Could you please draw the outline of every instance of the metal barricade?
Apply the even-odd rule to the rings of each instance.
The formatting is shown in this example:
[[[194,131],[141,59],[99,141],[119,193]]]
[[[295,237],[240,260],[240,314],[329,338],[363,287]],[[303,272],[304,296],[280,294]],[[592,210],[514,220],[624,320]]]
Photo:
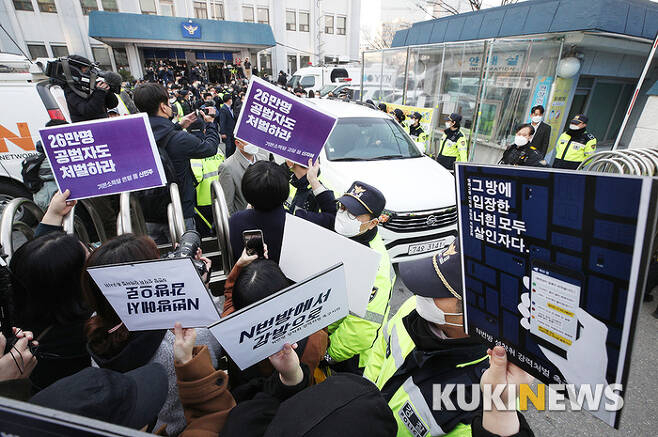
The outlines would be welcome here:
[[[219,181],[216,180],[211,183],[211,194],[213,215],[216,233],[219,246],[221,252],[222,266],[226,276],[229,274],[232,268],[234,262],[231,250],[228,219],[229,215],[224,193]]]
[[[91,238],[84,223],[80,217],[75,215],[76,210],[81,206],[88,214],[90,218],[98,239],[102,243],[107,241],[107,234],[106,234],[102,219],[92,204],[86,199],[81,199],[64,218],[62,226],[65,232],[69,234],[75,234],[83,243],[87,244],[91,243]]]
[[[172,243],[179,241],[186,229],[184,219],[180,195],[178,187],[176,183],[170,183],[170,189],[171,203],[168,205],[167,214]]]
[[[138,199],[129,192],[124,192],[120,194],[119,205],[120,203],[120,209],[117,218],[117,235],[120,235],[128,233],[134,233],[140,235],[146,234],[146,226],[144,216]],[[133,224],[133,218],[135,219]]]
[[[34,233],[31,227],[22,221],[16,221],[15,218],[17,212],[21,207],[24,212],[28,212],[33,215],[37,221],[41,221],[44,212],[31,200],[26,198],[15,198],[8,203],[4,209],[0,218],[0,243],[3,253],[6,257],[7,263],[13,255],[14,251],[13,244],[13,234],[15,231],[20,232],[30,241],[34,237]]]
[[[582,162],[578,169],[592,171],[633,175],[644,176],[653,176],[658,175],[658,149],[642,148],[640,149],[634,149],[607,151],[598,152],[592,155]]]

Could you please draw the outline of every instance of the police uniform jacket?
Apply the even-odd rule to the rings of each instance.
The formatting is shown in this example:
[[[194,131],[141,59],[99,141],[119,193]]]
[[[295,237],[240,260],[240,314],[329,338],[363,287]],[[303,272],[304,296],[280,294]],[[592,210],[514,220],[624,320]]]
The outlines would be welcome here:
[[[562,133],[558,140],[555,158],[565,161],[574,162],[582,162],[588,157],[596,151],[597,139],[584,129],[576,131],[568,130],[566,132]]]
[[[478,414],[479,407],[473,411],[449,411],[445,409],[433,410],[433,384],[462,384],[479,384],[482,375],[488,367],[487,347],[476,338],[440,339],[431,331],[428,322],[421,318],[416,310],[416,296],[411,296],[385,325],[371,352],[364,376],[374,382],[381,391],[393,412],[398,425],[398,436],[428,437],[445,435],[456,436],[471,436],[471,422]],[[454,405],[458,405],[456,389],[451,396]]]

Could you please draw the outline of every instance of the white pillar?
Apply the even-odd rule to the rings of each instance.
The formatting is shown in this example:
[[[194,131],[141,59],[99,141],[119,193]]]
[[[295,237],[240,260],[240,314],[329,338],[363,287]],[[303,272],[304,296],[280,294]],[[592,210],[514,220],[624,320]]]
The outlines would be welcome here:
[[[133,77],[141,79],[143,76],[142,64],[140,58],[138,49],[135,44],[127,44],[125,47],[129,65],[130,70]]]

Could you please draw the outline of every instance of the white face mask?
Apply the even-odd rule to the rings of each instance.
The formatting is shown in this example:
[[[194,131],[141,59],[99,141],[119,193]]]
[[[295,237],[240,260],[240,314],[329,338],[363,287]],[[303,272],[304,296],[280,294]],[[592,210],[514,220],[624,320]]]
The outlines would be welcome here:
[[[543,120],[543,116],[533,116],[531,119],[533,123],[539,123]]]
[[[518,146],[523,146],[527,144],[528,143],[528,139],[526,137],[518,135],[515,136],[514,144]]]
[[[258,153],[259,149],[258,147],[252,144],[246,144],[243,149],[244,152],[251,155],[255,155]]]
[[[448,121],[445,124],[446,128],[450,128],[452,126],[452,122]]]
[[[581,129],[578,125],[570,124],[569,127],[570,130],[579,130]]]
[[[349,217],[347,210],[339,210],[336,215],[334,229],[337,233],[346,237],[350,238],[358,235],[361,233],[360,230],[362,224],[359,220],[355,218],[353,219]]]
[[[416,296],[416,309],[419,315],[426,321],[434,323],[438,325],[463,326],[462,324],[449,323],[445,321],[445,315],[449,315],[458,316],[464,313],[445,313],[444,311],[437,307],[432,298]]]

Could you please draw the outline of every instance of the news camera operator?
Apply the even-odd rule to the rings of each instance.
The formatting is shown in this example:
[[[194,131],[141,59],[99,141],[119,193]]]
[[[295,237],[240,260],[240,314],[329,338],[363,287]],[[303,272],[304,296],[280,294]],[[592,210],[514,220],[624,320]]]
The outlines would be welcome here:
[[[121,93],[120,80],[117,87],[116,83],[107,81],[108,72],[102,71],[92,62],[88,59],[78,55],[71,55],[48,63],[46,74],[62,86],[64,91],[68,109],[72,122],[76,122],[103,118],[107,118],[107,109],[116,107],[119,102],[115,94]]]
[[[154,136],[159,148],[168,158],[174,174],[168,176],[168,182],[176,182],[179,187],[185,224],[187,229],[195,229],[194,212],[196,203],[195,178],[190,165],[190,159],[206,158],[216,154],[219,142],[219,137],[216,125],[213,121],[216,113],[214,107],[209,107],[199,113],[206,123],[203,140],[182,130],[182,125],[172,123],[171,119],[174,113],[169,101],[167,90],[162,85],[155,83],[147,83],[136,88],[134,95],[134,101],[139,110],[148,113]],[[159,228],[162,233],[166,234],[166,208],[161,211],[145,211],[150,235],[159,231],[154,228]]]

